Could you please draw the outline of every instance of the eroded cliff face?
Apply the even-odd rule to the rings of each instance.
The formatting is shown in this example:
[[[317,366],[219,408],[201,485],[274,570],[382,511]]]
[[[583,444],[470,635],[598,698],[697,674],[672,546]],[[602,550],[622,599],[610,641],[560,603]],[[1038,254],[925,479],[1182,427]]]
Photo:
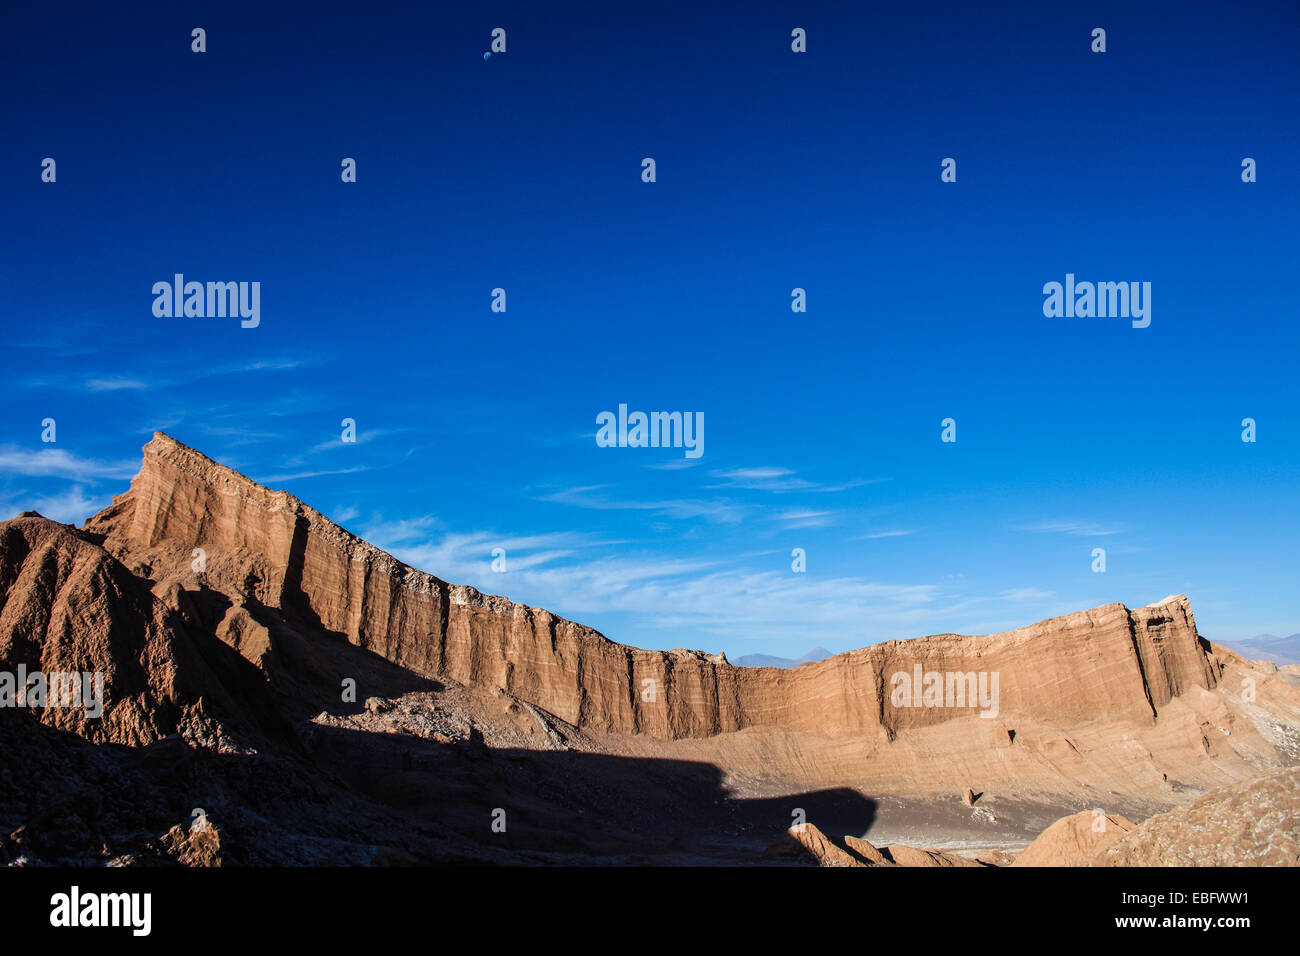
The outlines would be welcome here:
[[[140,746],[182,729],[223,749],[236,745],[227,736],[222,721],[233,717],[246,728],[282,733],[287,727],[275,712],[259,672],[212,636],[191,632],[177,614],[152,595],[149,586],[100,547],[71,528],[31,514],[0,524],[0,681],[12,680],[11,697],[22,676],[41,674],[42,695],[23,700],[44,723],[94,741]]]
[[[1015,714],[1066,730],[1102,719],[1148,725],[1170,701],[1192,689],[1212,690],[1217,668],[1198,636],[1190,605],[1182,595],[1134,611],[1115,603],[990,637],[946,635],[880,644],[791,670],[731,667],[724,658],[691,651],[646,651],[617,644],[583,625],[415,570],[360,539],[286,492],[268,489],[157,432],[130,489],[85,525],[120,559],[164,590],[214,588],[253,611],[271,607],[302,632],[325,631],[414,671],[507,692],[583,729],[670,739],[697,738],[762,726],[831,736],[892,740],[899,734],[987,712],[989,723],[1005,728]],[[983,690],[987,697],[958,706],[948,692],[948,675],[973,675],[974,685],[959,677],[952,688]],[[259,665],[275,653],[273,636],[253,645]],[[191,570],[199,548],[206,566],[201,575]],[[944,687],[934,707],[933,676],[937,674]],[[906,704],[899,700],[903,684],[912,694]]]
[[[305,863],[383,859],[568,860],[567,853],[640,853],[646,831],[670,857],[705,833],[723,835],[702,857],[747,862],[788,826],[794,810],[862,834],[879,813],[886,835],[920,811],[959,826],[960,838],[1010,840],[1062,814],[1097,806],[1135,820],[1300,760],[1300,690],[1291,674],[1201,641],[1187,600],[1179,595],[1134,611],[1115,603],[991,636],[941,635],[879,644],[790,670],[733,667],[719,654],[627,648],[575,622],[416,571],[354,536],[289,494],[271,491],[159,433],[130,488],[80,530],[29,513],[0,524],[0,678],[15,669],[104,674],[104,714],[34,705],[0,710],[0,820],[26,821],[0,851],[74,860],[123,851],[189,861],[193,846],[159,836],[202,804],[224,821],[232,860]],[[483,843],[483,808],[508,807],[526,821],[512,847]],[[84,820],[80,807],[110,801],[110,815]],[[52,769],[34,789],[25,778],[36,765]],[[339,694],[346,681],[355,682],[356,699]]]

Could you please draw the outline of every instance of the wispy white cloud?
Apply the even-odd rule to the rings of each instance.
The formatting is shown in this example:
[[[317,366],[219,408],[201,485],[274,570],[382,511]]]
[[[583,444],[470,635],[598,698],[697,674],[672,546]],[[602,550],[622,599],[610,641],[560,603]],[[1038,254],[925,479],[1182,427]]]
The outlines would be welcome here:
[[[258,479],[260,483],[280,483],[326,476],[350,474],[368,471],[375,467],[381,467],[377,465],[359,465],[343,468],[309,470],[268,476]]]
[[[857,537],[853,540],[872,540],[896,537],[908,536],[914,533],[914,531],[905,529],[893,530],[869,533]]]
[[[514,535],[483,531],[469,532],[449,532],[436,516],[428,515],[388,521],[378,516],[361,525],[361,536],[413,566],[438,574],[440,567],[482,571],[489,568],[493,549],[506,549],[512,567],[527,557],[529,566],[533,567],[554,562],[586,549],[611,543],[585,533],[561,532],[526,535]]]
[[[713,471],[714,476],[740,481],[774,481],[780,479],[787,479],[795,475],[794,471],[786,468],[772,467],[751,467],[734,469],[727,471]]]
[[[378,546],[391,550],[391,546],[409,545],[414,541],[426,541],[431,534],[442,529],[443,525],[435,515],[425,515],[401,519],[386,520],[380,516],[375,516],[360,526],[360,533],[362,537]]]
[[[941,597],[941,588],[931,584],[898,585],[845,577],[822,580],[790,572],[785,557],[775,562],[780,569],[740,567],[718,557],[672,557],[628,551],[624,542],[613,542],[580,532],[514,535],[485,532],[460,533],[445,530],[437,517],[423,516],[398,520],[375,519],[361,528],[361,535],[413,566],[455,583],[464,583],[588,623],[598,614],[629,614],[644,628],[665,632],[663,646],[680,641],[667,635],[683,630],[735,639],[772,634],[816,634],[816,639],[861,645],[887,637],[914,636]],[[492,549],[504,548],[506,572],[492,571]],[[767,565],[767,558],[746,556]]]
[[[236,365],[224,366],[217,374],[242,372],[286,370],[300,368],[305,364],[303,360],[293,359],[272,359],[268,360],[262,360]]]
[[[777,516],[777,520],[783,523],[789,528],[802,528],[823,527],[832,523],[833,519],[832,512],[803,509],[783,512]]]
[[[711,473],[714,478],[722,479],[721,483],[711,486],[717,488],[732,488],[780,493],[801,492],[826,493],[837,492],[868,484],[877,483],[889,479],[860,479],[838,484],[826,485],[813,482],[798,476],[796,472],[788,468],[769,466],[717,470]]]
[[[342,429],[340,428],[338,435],[311,447],[307,453],[314,454],[333,449],[340,449],[372,442],[378,439],[403,433],[410,430],[401,428],[388,429],[374,428],[356,429],[355,436],[355,441],[347,442],[342,441]]]
[[[203,434],[221,440],[222,447],[231,448],[268,441],[283,441],[283,435],[278,433],[253,429],[248,424],[238,425],[217,425],[206,422],[195,422],[193,426]],[[153,428],[166,431],[170,428],[174,428],[178,421],[156,422]]]
[[[351,474],[393,467],[409,459],[419,448],[410,446],[394,456],[387,456],[381,459],[371,453],[359,453],[364,457],[369,454],[367,459],[355,465],[336,467],[328,467],[328,461],[322,461],[319,465],[306,460],[307,456],[300,455],[284,460],[283,464],[298,470],[256,479],[262,482],[270,482],[281,483],[326,476]],[[349,449],[347,455],[352,455],[356,447],[350,443],[344,447]]]
[[[1118,526],[1103,525],[1093,522],[1070,520],[1050,520],[1039,522],[1033,525],[1021,527],[1016,530],[1038,533],[1054,533],[1078,536],[1107,536],[1119,533],[1123,529]]]
[[[132,477],[138,469],[138,460],[108,461],[83,457],[62,448],[54,447],[31,449],[11,444],[0,445],[0,472],[33,477],[61,477],[89,483],[104,479],[119,479]]]
[[[999,594],[1000,599],[1017,602],[1034,602],[1047,600],[1055,597],[1055,592],[1047,591],[1032,587],[1017,588],[1004,590]]]
[[[745,507],[723,500],[682,499],[647,500],[615,499],[596,493],[606,486],[584,486],[568,489],[544,496],[541,500],[594,510],[631,510],[648,511],[658,515],[682,519],[700,518],[718,523],[736,523],[742,520],[748,511]]]
[[[698,466],[703,459],[697,459],[680,458],[676,459],[672,459],[662,462],[655,462],[647,463],[645,467],[653,470],[672,471],[688,469]]]
[[[87,390],[96,391],[144,390],[150,387],[146,382],[136,379],[116,377],[110,378],[90,379],[86,384]]]
[[[87,496],[81,486],[74,486],[62,492],[36,498],[30,507],[49,519],[68,524],[79,524],[111,503],[111,495],[103,495]]]
[[[245,362],[213,365],[205,357],[172,357],[166,364],[148,363],[134,369],[130,373],[86,378],[78,375],[61,373],[45,379],[29,379],[23,383],[30,387],[58,388],[92,392],[139,391],[163,389],[179,385],[189,385],[199,380],[223,376],[295,369],[311,363],[302,359],[267,359]],[[177,368],[186,368],[186,374],[177,374]]]

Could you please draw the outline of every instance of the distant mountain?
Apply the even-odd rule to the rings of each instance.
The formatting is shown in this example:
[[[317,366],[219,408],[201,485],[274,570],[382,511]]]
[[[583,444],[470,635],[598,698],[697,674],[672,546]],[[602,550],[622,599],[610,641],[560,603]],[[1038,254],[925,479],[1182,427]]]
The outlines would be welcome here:
[[[1269,634],[1264,634],[1242,642],[1221,641],[1222,644],[1245,658],[1254,660],[1258,659],[1269,660],[1279,665],[1300,664],[1300,632],[1286,637],[1279,637]]]
[[[734,662],[735,666],[748,667],[763,667],[792,668],[804,663],[808,663],[820,661],[832,656],[832,652],[821,647],[817,647],[798,659],[792,659],[762,654],[751,654],[737,658]]]

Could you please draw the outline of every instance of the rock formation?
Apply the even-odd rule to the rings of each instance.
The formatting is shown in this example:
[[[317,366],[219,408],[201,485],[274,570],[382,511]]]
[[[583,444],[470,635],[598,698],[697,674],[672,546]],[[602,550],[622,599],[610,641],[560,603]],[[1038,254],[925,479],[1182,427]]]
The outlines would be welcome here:
[[[790,860],[798,862],[810,862],[822,867],[860,867],[866,864],[832,842],[814,824],[807,823],[791,827],[765,852],[764,857],[771,860]]]
[[[1300,768],[1290,767],[1204,794],[1186,804],[1136,824],[1121,816],[1085,811],[1062,818],[1046,829],[1011,865],[1020,866],[1300,866]]]
[[[4,853],[45,852],[82,860],[93,826],[67,828],[41,808],[71,796],[27,794],[17,783],[19,750],[96,764],[115,787],[162,787],[147,816],[154,838],[129,850],[196,863],[483,859],[555,861],[592,854],[623,861],[641,840],[675,861],[752,860],[776,837],[795,858],[873,865],[980,866],[958,854],[850,839],[834,845],[817,828],[784,835],[792,811],[812,807],[831,832],[887,831],[898,807],[929,807],[967,830],[1014,843],[1047,809],[1098,805],[1139,818],[1185,803],[1197,794],[1300,762],[1300,692],[1293,675],[1203,641],[1183,595],[1137,609],[1111,604],[991,636],[943,635],[887,642],[790,669],[735,667],[721,654],[633,649],[547,611],[442,581],[373,547],[286,492],[270,490],[157,432],[130,487],[80,530],[28,514],[0,524],[0,668],[103,673],[105,715],[48,707],[1,716],[0,730],[17,745],[0,749],[0,831],[21,833]],[[195,774],[208,780],[221,829],[195,836],[188,828]],[[531,822],[486,845],[481,814],[508,803]],[[682,829],[693,825],[716,835],[706,849],[690,850]],[[287,793],[306,794],[331,812],[299,814]],[[90,757],[100,743],[134,748]],[[1080,853],[1090,838],[1067,828]],[[190,769],[159,784],[178,761]]]
[[[845,835],[844,840],[846,848],[860,859],[869,865],[887,866],[894,865],[890,859],[884,855],[882,851],[866,840],[849,835]]]
[[[1112,815],[1097,811],[1083,811],[1059,820],[1043,832],[1014,862],[1014,866],[1086,866],[1103,850],[1120,840],[1135,827],[1135,823],[1120,815]]]
[[[802,775],[801,782],[882,782],[881,772],[913,789],[963,791],[973,779],[984,789],[1032,785],[1056,793],[1125,781],[1122,791],[1160,799],[1170,777],[1195,786],[1215,786],[1245,775],[1267,760],[1267,748],[1255,739],[1241,753],[1216,738],[1226,717],[1214,709],[1221,668],[1197,633],[1189,603],[1180,595],[1137,610],[1113,604],[988,637],[937,636],[887,642],[789,670],[733,667],[720,656],[693,651],[646,651],[614,643],[595,631],[538,609],[446,582],[408,566],[360,539],[287,493],[270,490],[158,432],[145,448],[143,464],[130,489],[85,527],[179,611],[207,589],[229,599],[210,629],[260,668],[286,680],[279,659],[309,657],[317,634],[338,637],[416,673],[499,690],[587,731],[664,740],[696,740],[754,730],[798,735],[799,750],[820,749],[818,773]],[[996,678],[996,709],[976,700],[979,677]],[[939,706],[926,706],[924,685],[935,674],[945,683]],[[896,704],[895,689],[920,677],[909,707]],[[645,685],[657,689],[652,702],[639,693]],[[1203,758],[1208,752],[1223,758],[1212,768]],[[204,572],[194,572],[195,554],[203,555]]]
[[[956,854],[946,853],[936,850],[917,849],[904,845],[895,844],[883,848],[879,851],[895,865],[909,867],[979,867],[983,864]]]
[[[1093,858],[1093,866],[1300,866],[1300,768],[1287,768],[1235,786],[1205,794],[1188,805],[1147,819]]]
[[[992,637],[965,638],[952,635],[888,642],[795,669],[738,668],[701,652],[639,650],[609,641],[593,630],[540,610],[449,583],[405,565],[349,533],[288,493],[271,491],[158,432],[129,491],[85,525],[88,532],[103,535],[107,547],[157,578],[187,577],[195,548],[203,550],[211,585],[362,647],[415,671],[503,689],[576,725],[614,733],[673,738],[705,736],[764,725],[839,734],[896,734],[980,713],[976,700],[957,706],[893,706],[890,693],[893,674],[998,673],[999,716],[1024,712],[1063,728],[1099,719],[1153,718],[1168,701],[1192,688],[1213,689],[1218,676],[1198,639],[1190,607],[1181,595],[1135,611],[1116,603]],[[662,692],[647,703],[639,692],[647,678]]]
[[[136,577],[102,549],[70,528],[33,515],[0,523],[0,592],[5,596],[0,611],[0,661],[6,671],[65,675],[103,674],[103,715],[89,720],[85,706],[47,706],[40,710],[43,722],[97,742],[141,745],[188,727],[193,733],[223,735],[220,717],[238,717],[246,728],[283,729],[260,673],[214,638],[189,631],[179,616],[152,595],[148,583]]]

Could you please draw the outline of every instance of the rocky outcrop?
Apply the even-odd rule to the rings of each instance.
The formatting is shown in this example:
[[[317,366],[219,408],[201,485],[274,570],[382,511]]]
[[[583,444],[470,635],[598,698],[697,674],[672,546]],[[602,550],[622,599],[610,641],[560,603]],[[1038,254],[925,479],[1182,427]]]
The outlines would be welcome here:
[[[176,614],[153,596],[148,586],[107,552],[72,529],[31,513],[0,524],[0,694],[16,695],[19,684],[33,681],[20,703],[39,715],[42,722],[93,741],[141,745],[181,730],[231,746],[224,721],[231,718],[243,731],[282,729],[261,674],[212,637],[190,631]],[[35,687],[44,685],[44,695],[34,696]]]
[[[844,838],[845,845],[848,850],[869,865],[886,866],[895,864],[887,857],[876,847],[867,840],[847,835]]]
[[[1300,866],[1300,768],[1291,767],[1201,795],[1188,804],[1154,816],[1138,824],[1122,816],[1087,810],[1061,819],[1046,829],[1014,860],[1013,866]]]
[[[1018,866],[1086,866],[1101,852],[1121,839],[1137,825],[1122,815],[1090,811],[1084,811],[1056,821],[1034,840],[1011,865]]]
[[[791,827],[776,840],[764,854],[764,859],[773,862],[787,862],[817,865],[821,867],[856,867],[873,866],[927,868],[973,867],[978,868],[991,865],[951,853],[934,850],[925,850],[897,844],[879,849],[866,840],[847,835],[842,838],[844,846],[837,845],[811,822]]]
[[[986,865],[959,855],[935,850],[918,849],[903,845],[890,845],[881,849],[881,853],[894,864],[899,866],[932,868],[939,867],[980,867]]]
[[[824,867],[859,867],[867,865],[830,841],[814,824],[806,823],[790,827],[765,853],[764,858],[770,860],[812,863]]]
[[[1263,777],[1203,795],[1186,806],[1151,817],[1093,858],[1092,866],[1300,866],[1300,768],[1286,768]]]
[[[1211,690],[1218,679],[1184,596],[1133,611],[1117,603],[989,637],[945,635],[879,644],[790,670],[733,667],[720,656],[691,651],[647,651],[620,645],[577,623],[417,571],[351,534],[290,494],[266,488],[157,432],[130,489],[85,526],[111,550],[157,583],[189,575],[201,555],[204,581],[252,606],[273,608],[300,629],[334,635],[420,673],[503,690],[581,728],[670,739],[702,737],[760,727],[891,740],[901,733],[979,714],[1004,722],[1019,713],[1064,729],[1102,719],[1150,722],[1168,702],[1191,689]],[[251,628],[233,619],[227,627],[242,644]],[[259,664],[267,651],[264,635],[252,635]],[[905,702],[894,695],[905,683],[913,693]]]
[[[968,867],[978,868],[991,865],[951,853],[934,850],[922,850],[903,845],[893,845],[879,849],[866,840],[847,835],[842,838],[844,846],[837,845],[811,822],[791,827],[776,840],[764,854],[764,859],[775,862],[790,862],[816,865],[822,867],[860,867],[869,866],[933,868]]]

